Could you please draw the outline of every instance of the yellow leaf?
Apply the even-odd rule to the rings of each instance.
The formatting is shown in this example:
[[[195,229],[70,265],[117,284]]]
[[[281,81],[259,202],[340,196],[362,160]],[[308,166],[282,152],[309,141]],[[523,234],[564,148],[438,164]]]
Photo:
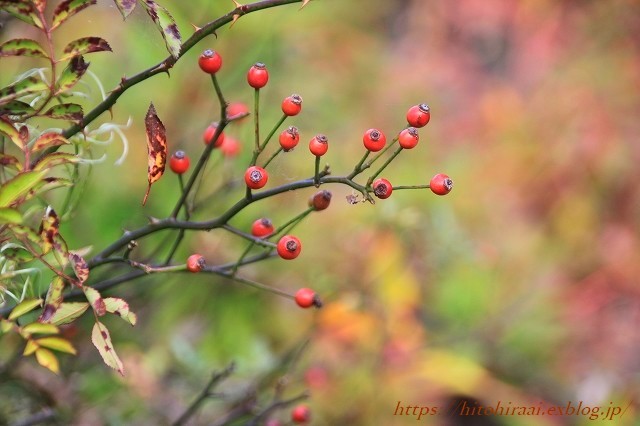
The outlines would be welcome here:
[[[44,367],[57,374],[59,373],[59,365],[58,360],[54,353],[46,349],[42,348],[38,348],[35,352],[36,359],[39,364]]]
[[[42,304],[42,299],[25,299],[13,309],[8,318],[10,320],[17,318],[30,312],[34,309]]]
[[[33,334],[57,334],[59,331],[58,327],[52,324],[47,324],[35,322],[27,325],[22,328],[22,331],[30,335]]]
[[[27,340],[27,343],[23,352],[23,356],[28,356],[34,353],[39,347],[39,346],[35,341],[30,339],[31,340]]]
[[[45,347],[62,352],[69,353],[75,355],[77,352],[75,348],[71,344],[68,340],[60,337],[47,337],[36,340],[38,345]]]

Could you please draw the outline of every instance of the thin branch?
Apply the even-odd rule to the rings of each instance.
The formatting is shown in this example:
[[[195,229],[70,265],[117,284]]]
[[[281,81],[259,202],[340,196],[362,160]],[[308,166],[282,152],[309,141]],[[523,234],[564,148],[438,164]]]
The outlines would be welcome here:
[[[212,390],[217,384],[231,375],[235,369],[235,365],[232,361],[224,370],[214,373],[205,387],[193,402],[189,405],[185,411],[173,424],[173,426],[179,426],[183,425],[195,414],[206,399],[212,396]]]

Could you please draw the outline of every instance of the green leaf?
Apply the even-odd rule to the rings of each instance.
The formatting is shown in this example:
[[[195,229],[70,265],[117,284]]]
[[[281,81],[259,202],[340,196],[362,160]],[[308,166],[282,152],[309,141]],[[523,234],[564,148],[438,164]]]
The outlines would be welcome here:
[[[57,325],[61,325],[70,323],[74,321],[82,315],[90,307],[89,303],[83,302],[69,302],[67,303],[61,303],[59,307],[55,313],[47,322]]]
[[[105,364],[117,371],[124,377],[124,367],[115,350],[112,344],[108,328],[98,321],[95,322],[92,332],[92,342],[99,352]]]
[[[66,60],[89,53],[105,51],[112,51],[112,50],[107,41],[99,37],[84,37],[70,42],[63,50],[64,55],[59,59],[62,61]]]
[[[0,115],[5,115],[14,116],[18,117],[23,115],[34,114],[36,111],[32,106],[25,102],[14,100],[0,106]]]
[[[42,181],[31,190],[25,197],[25,201],[49,191],[54,189],[73,186],[74,183],[69,179],[54,177],[44,177]]]
[[[32,229],[29,227],[20,225],[12,227],[12,231],[18,239],[24,240],[25,239],[37,245],[41,242],[39,235]]]
[[[15,99],[30,93],[40,92],[48,90],[48,87],[45,83],[34,76],[30,76],[10,85],[0,89],[0,105],[5,104]]]
[[[47,349],[42,348],[38,348],[35,352],[36,359],[39,364],[57,374],[58,374],[59,370],[59,365],[57,357],[53,353]]]
[[[104,299],[105,306],[107,311],[116,315],[120,317],[124,320],[133,326],[137,323],[137,316],[132,312],[130,312],[128,303],[122,299],[118,298],[109,297]]]
[[[59,337],[45,337],[36,340],[36,343],[41,346],[61,352],[63,352],[75,355],[77,352],[76,350],[69,341],[63,338]]]
[[[104,316],[107,312],[105,303],[99,292],[93,288],[89,287],[83,287],[83,290],[87,299],[98,316]]]
[[[66,138],[59,133],[55,132],[47,132],[42,134],[41,134],[35,142],[31,149],[33,153],[34,152],[70,143]]]
[[[22,246],[14,243],[6,243],[0,250],[0,255],[8,259],[18,262],[22,262],[22,263],[30,261],[34,258],[34,255]]]
[[[135,0],[114,0],[115,3],[123,17],[123,19],[125,19],[132,13],[135,8],[137,1]]]
[[[5,11],[17,18],[27,23],[38,27],[42,29],[44,27],[40,19],[37,14],[35,9],[30,1],[22,0],[0,0],[0,9]]]
[[[16,324],[11,321],[9,321],[5,319],[0,319],[0,332],[5,333],[6,333],[10,331],[14,328],[15,325]]]
[[[78,163],[81,159],[74,154],[68,153],[55,152],[47,155],[41,158],[35,165],[34,170],[39,171],[45,171],[61,164],[70,163]]]
[[[20,56],[37,57],[48,58],[47,54],[37,41],[30,39],[12,39],[0,45],[0,57],[15,56]]]
[[[43,323],[53,323],[53,319],[62,304],[63,298],[62,292],[63,292],[65,284],[63,279],[59,276],[55,276],[52,281],[48,289],[42,314],[38,317],[38,322]]]
[[[59,328],[52,324],[47,324],[35,322],[22,327],[22,331],[28,335],[37,334],[59,334]]]
[[[59,119],[71,121],[79,123],[83,120],[83,113],[81,105],[70,103],[65,104],[61,104],[55,105],[41,115],[55,119]]]
[[[82,77],[90,64],[85,62],[82,56],[78,56],[73,58],[61,73],[56,83],[56,94],[62,93],[73,87]]]
[[[4,117],[0,117],[0,133],[2,133],[9,137],[9,139],[17,145],[20,150],[23,150],[24,148],[22,144],[22,139],[19,131],[15,127],[12,122]]]
[[[175,21],[169,12],[163,7],[152,0],[143,0],[142,4],[145,6],[147,12],[160,31],[165,41],[167,49],[174,58],[178,58],[181,50],[181,36]]]
[[[14,209],[8,208],[0,208],[0,225],[9,224],[22,224],[22,216],[20,212]]]
[[[46,172],[46,170],[41,170],[37,171],[32,171],[20,173],[0,187],[0,207],[7,207],[17,200],[22,196],[26,194],[39,183]]]
[[[51,30],[56,28],[72,16],[89,6],[95,4],[97,0],[65,0],[59,3],[54,12]]]
[[[13,309],[8,317],[9,320],[12,320],[28,313],[38,307],[42,304],[42,299],[25,299]]]

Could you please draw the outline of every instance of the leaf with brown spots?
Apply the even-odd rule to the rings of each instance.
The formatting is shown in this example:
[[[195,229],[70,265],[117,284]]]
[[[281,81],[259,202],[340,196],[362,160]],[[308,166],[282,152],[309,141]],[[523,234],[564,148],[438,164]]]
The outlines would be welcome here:
[[[19,117],[25,115],[33,114],[37,111],[32,106],[27,103],[18,100],[14,100],[0,106],[0,116],[6,115],[11,116]]]
[[[115,3],[123,17],[123,19],[125,19],[132,13],[135,8],[137,1],[135,0],[114,0]]]
[[[75,274],[78,279],[78,286],[81,287],[85,283],[89,276],[89,269],[87,263],[83,257],[75,253],[69,253],[69,259],[74,270]]]
[[[160,31],[165,41],[167,49],[173,57],[177,59],[179,56],[181,48],[181,36],[174,19],[168,11],[168,10],[158,4],[152,0],[143,0],[142,3],[145,7],[147,12]]]
[[[36,152],[42,150],[70,143],[66,138],[59,133],[55,132],[45,132],[40,135],[32,147],[32,152]]]
[[[120,298],[109,297],[104,299],[107,311],[116,315],[120,317],[127,322],[133,326],[137,323],[137,315],[130,311],[128,303],[124,300]]]
[[[59,234],[59,218],[54,210],[51,206],[48,206],[46,210],[39,229],[39,233],[41,238],[41,247],[44,255],[47,253],[56,246],[56,238]]]
[[[98,321],[95,322],[92,332],[92,342],[99,352],[105,364],[117,371],[124,377],[124,367],[115,350],[112,344],[109,332],[105,325]]]
[[[45,171],[61,164],[72,163],[78,163],[81,159],[77,155],[69,153],[59,152],[54,152],[43,157],[37,162],[34,168],[35,171]]]
[[[63,61],[71,58],[89,53],[105,51],[112,51],[112,50],[107,41],[99,37],[84,37],[70,42],[63,50],[64,56],[59,60]]]
[[[0,57],[15,56],[23,56],[49,58],[47,54],[37,41],[30,39],[12,39],[0,45]]]
[[[148,158],[148,187],[141,205],[145,205],[152,185],[155,182],[160,179],[164,172],[165,168],[168,148],[167,149],[166,132],[165,127],[157,115],[155,108],[151,103],[145,118],[145,125],[147,138]]]
[[[65,285],[64,281],[60,276],[56,276],[51,283],[46,296],[44,308],[42,313],[38,319],[38,322],[45,323],[50,323],[53,317],[62,303],[63,301],[63,297],[62,293]]]
[[[55,29],[61,24],[72,16],[91,5],[96,4],[96,0],[65,0],[58,4],[58,5],[55,9],[52,22],[52,26],[51,30]]]
[[[22,150],[24,150],[24,146],[22,140],[19,130],[17,130],[12,122],[4,117],[0,117],[0,134],[4,134],[9,137],[10,140],[15,144]]]
[[[31,1],[21,0],[0,0],[0,9],[29,24],[34,25],[40,28],[44,28],[42,22],[37,14],[35,9]]]
[[[97,316],[104,316],[107,312],[105,303],[99,292],[93,288],[89,287],[83,287],[83,290],[87,299],[91,305]]]
[[[58,119],[70,121],[80,124],[83,118],[83,113],[81,105],[71,103],[62,104],[54,105],[43,114],[41,115],[54,119]]]
[[[90,63],[85,62],[82,56],[77,56],[72,59],[62,72],[56,82],[56,95],[60,94],[73,87],[82,77],[85,73]]]
[[[23,79],[10,85],[0,89],[0,105],[5,104],[15,99],[31,93],[42,92],[48,90],[48,85],[36,77],[34,75]]]

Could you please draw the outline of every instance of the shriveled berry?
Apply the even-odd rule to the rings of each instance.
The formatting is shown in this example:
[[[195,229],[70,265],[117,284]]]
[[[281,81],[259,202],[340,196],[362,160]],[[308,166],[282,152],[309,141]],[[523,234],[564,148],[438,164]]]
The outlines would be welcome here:
[[[279,136],[279,142],[284,151],[289,151],[293,149],[298,143],[300,139],[298,128],[294,126],[290,126],[281,132]]]
[[[296,293],[294,298],[298,306],[304,308],[308,308],[312,306],[319,308],[323,305],[316,293],[312,290],[308,288],[300,288]]]
[[[293,408],[291,412],[291,420],[295,423],[306,423],[310,421],[311,417],[311,410],[307,405],[301,404]]]
[[[265,64],[261,62],[257,62],[250,68],[247,74],[247,80],[250,86],[256,89],[262,88],[267,84],[269,76],[267,69]]]
[[[301,96],[297,94],[293,94],[283,100],[281,107],[284,114],[288,116],[294,116],[300,113],[302,106],[303,101]]]
[[[300,241],[297,237],[290,235],[285,235],[278,241],[277,246],[277,252],[280,257],[287,260],[295,259],[300,254],[302,246]]]
[[[415,147],[418,143],[419,139],[419,135],[418,130],[414,127],[410,127],[401,131],[398,137],[398,141],[400,146],[405,149],[411,149]]]
[[[214,74],[221,68],[222,64],[222,59],[220,55],[216,52],[210,49],[206,49],[200,56],[198,60],[198,64],[203,71],[210,74]]]
[[[386,136],[380,131],[376,129],[369,129],[364,133],[363,138],[363,142],[366,149],[370,151],[375,152],[379,151],[385,147],[386,141]]]
[[[452,190],[453,186],[453,181],[445,174],[440,173],[435,175],[430,181],[429,186],[432,192],[438,195],[446,195]]]
[[[186,263],[187,269],[189,271],[195,273],[200,272],[205,266],[205,261],[202,255],[198,254],[194,254],[190,256],[189,256]]]
[[[315,211],[320,211],[325,209],[329,207],[332,196],[331,192],[327,190],[320,190],[313,195],[309,200],[309,206],[314,208]]]
[[[169,163],[170,168],[174,173],[179,174],[183,174],[189,169],[190,163],[190,158],[186,155],[184,151],[180,150],[174,153],[171,157]]]
[[[425,103],[413,106],[408,110],[407,115],[407,121],[409,125],[418,128],[424,127],[428,123],[430,119],[430,107]]]
[[[372,186],[373,190],[375,196],[381,199],[385,199],[390,197],[393,189],[391,184],[388,180],[383,178],[379,178],[374,181]]]
[[[203,134],[203,140],[206,145],[209,145],[211,142],[218,126],[218,122],[212,122],[206,129]],[[223,144],[225,136],[224,137],[224,132],[220,132],[216,141],[214,144],[214,147],[219,147]]]
[[[309,144],[309,148],[312,154],[316,156],[322,156],[327,152],[328,148],[328,139],[324,134],[319,134],[312,138]]]
[[[253,222],[251,232],[253,236],[260,238],[270,235],[274,232],[274,228],[273,224],[270,219],[266,218],[260,218]]]
[[[265,169],[258,166],[251,166],[246,170],[245,175],[245,181],[248,187],[252,189],[259,189],[265,186],[268,179],[268,175]]]

